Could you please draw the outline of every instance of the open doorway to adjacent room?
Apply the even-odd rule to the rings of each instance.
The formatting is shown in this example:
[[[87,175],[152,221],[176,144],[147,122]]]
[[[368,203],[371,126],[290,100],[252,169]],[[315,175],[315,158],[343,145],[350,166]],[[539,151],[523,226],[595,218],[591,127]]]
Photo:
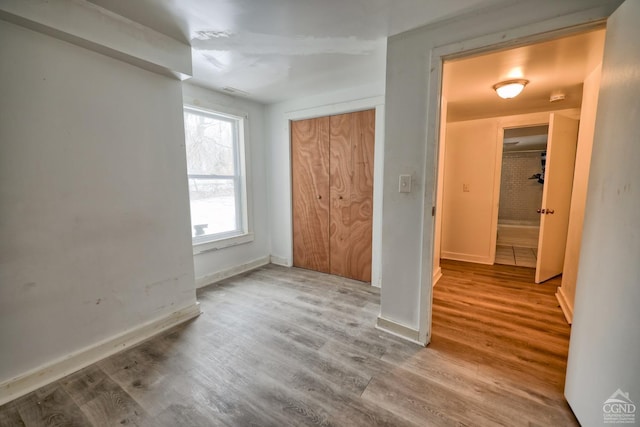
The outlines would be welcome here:
[[[506,264],[537,269],[530,283],[541,283],[556,277],[552,283],[559,284],[556,295],[567,320],[571,321],[583,221],[605,33],[602,26],[531,44],[445,60],[443,68],[443,78],[434,259],[434,282],[446,271],[440,265],[440,259],[488,265]],[[499,98],[494,88],[498,83],[510,80],[523,80],[525,85],[521,95],[508,99]]]
[[[540,215],[537,211],[542,204],[548,134],[549,128],[547,124],[541,126],[519,127],[504,130],[497,232],[495,263],[503,265],[514,265],[535,268],[536,264],[540,226]]]

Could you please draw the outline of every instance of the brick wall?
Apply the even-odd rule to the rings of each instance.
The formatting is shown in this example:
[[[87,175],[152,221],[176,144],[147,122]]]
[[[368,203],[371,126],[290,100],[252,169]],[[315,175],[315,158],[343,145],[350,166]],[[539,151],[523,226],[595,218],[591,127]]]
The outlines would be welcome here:
[[[533,175],[541,172],[540,152],[521,153],[513,152],[504,154],[502,164],[499,215],[499,223],[526,224],[538,225],[540,221],[540,215],[535,211],[541,207],[543,185],[534,179],[527,179]]]

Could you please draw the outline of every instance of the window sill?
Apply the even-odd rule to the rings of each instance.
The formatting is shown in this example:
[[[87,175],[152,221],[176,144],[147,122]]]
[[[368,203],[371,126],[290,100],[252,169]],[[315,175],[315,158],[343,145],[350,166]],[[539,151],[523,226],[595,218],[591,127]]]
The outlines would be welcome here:
[[[207,242],[195,244],[193,246],[193,254],[196,255],[208,252],[243,244],[252,242],[254,239],[254,233],[247,233],[242,235],[225,238],[218,240]]]

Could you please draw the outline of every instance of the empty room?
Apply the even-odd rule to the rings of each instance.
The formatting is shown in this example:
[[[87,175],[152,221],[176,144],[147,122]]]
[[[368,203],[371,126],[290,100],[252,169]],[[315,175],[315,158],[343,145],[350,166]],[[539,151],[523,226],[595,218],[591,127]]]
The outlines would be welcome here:
[[[0,426],[101,425],[176,426],[446,426],[450,425],[593,426],[640,423],[640,322],[639,147],[640,81],[640,3],[635,0],[302,1],[290,0],[0,0]]]

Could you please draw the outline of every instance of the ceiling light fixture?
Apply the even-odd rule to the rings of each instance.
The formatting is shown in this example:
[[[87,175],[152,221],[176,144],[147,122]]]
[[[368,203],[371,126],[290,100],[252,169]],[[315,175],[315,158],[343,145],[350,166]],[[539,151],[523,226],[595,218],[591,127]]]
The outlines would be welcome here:
[[[516,79],[514,80],[509,80],[498,83],[493,86],[493,89],[496,91],[497,95],[504,99],[508,99],[513,98],[517,96],[522,92],[524,88],[530,81],[523,79]]]

